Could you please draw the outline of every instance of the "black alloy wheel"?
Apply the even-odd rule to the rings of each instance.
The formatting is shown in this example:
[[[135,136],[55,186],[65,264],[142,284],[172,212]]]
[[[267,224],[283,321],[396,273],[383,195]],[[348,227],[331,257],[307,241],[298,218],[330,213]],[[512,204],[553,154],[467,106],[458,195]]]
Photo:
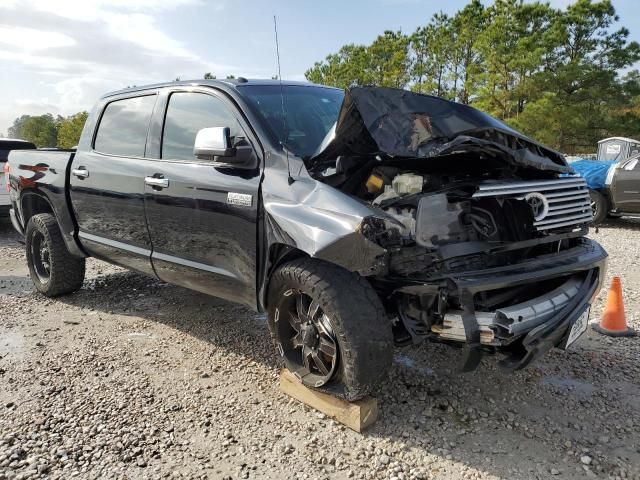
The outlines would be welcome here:
[[[378,295],[366,279],[357,274],[324,261],[308,258],[299,258],[281,265],[270,275],[267,298],[267,323],[272,339],[287,368],[306,386],[351,401],[360,399],[376,390],[391,366],[393,351],[393,336],[390,322]]]
[[[85,259],[71,254],[67,248],[59,226],[55,217],[49,213],[35,214],[28,220],[25,233],[26,253],[30,276],[37,290],[48,297],[53,297],[74,292],[81,288],[84,279],[85,269]]]
[[[309,296],[297,289],[289,289],[283,293],[282,301],[275,312],[275,322],[280,352],[284,358],[290,370],[307,384],[320,387],[328,383],[335,374],[339,359],[338,344],[329,319],[321,309],[319,303],[313,300]]]
[[[36,274],[39,281],[43,284],[45,284],[49,282],[51,275],[50,247],[46,238],[41,232],[37,230],[33,232],[30,244],[31,255],[30,256],[33,270]]]

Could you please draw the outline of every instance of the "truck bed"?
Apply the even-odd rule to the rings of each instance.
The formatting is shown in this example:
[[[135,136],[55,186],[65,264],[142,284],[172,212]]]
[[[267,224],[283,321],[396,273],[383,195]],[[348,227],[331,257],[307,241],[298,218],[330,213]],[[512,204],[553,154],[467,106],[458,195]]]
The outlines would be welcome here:
[[[25,210],[29,208],[29,201],[32,193],[37,194],[45,198],[58,220],[67,246],[77,252],[78,248],[75,239],[76,228],[68,197],[69,169],[76,150],[40,149],[38,150],[18,150],[10,152],[8,161],[10,166],[10,172],[12,187],[10,192],[13,211],[11,217],[15,227],[23,234],[26,227],[25,216]]]

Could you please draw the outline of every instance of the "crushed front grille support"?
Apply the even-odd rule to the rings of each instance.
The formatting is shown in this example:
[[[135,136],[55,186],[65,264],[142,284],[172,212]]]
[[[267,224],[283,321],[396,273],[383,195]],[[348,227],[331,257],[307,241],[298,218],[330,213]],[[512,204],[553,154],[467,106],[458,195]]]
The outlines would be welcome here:
[[[480,185],[471,198],[509,198],[527,201],[531,207],[535,220],[533,224],[536,230],[543,232],[549,232],[557,229],[569,227],[579,228],[592,222],[592,213],[589,192],[586,182],[582,177],[573,176],[541,181],[501,182],[486,182]]]

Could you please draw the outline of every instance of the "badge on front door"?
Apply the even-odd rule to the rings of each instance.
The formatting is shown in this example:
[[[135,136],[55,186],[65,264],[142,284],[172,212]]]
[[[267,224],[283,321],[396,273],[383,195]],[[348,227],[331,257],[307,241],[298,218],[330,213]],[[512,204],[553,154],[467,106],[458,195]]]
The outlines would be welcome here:
[[[228,192],[227,199],[227,203],[229,204],[243,206],[252,206],[252,195],[248,194],[244,194],[233,192]]]

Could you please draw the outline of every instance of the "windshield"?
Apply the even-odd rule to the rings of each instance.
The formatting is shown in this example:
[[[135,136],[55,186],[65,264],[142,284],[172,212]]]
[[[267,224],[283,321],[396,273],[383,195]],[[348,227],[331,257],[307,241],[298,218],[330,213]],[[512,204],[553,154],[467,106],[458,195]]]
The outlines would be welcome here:
[[[274,138],[297,156],[306,157],[314,153],[336,121],[344,95],[342,90],[317,86],[280,85],[243,85],[238,87],[265,126],[269,129]],[[281,87],[284,100],[284,109],[286,113],[286,122],[283,121],[283,109],[281,95]]]

